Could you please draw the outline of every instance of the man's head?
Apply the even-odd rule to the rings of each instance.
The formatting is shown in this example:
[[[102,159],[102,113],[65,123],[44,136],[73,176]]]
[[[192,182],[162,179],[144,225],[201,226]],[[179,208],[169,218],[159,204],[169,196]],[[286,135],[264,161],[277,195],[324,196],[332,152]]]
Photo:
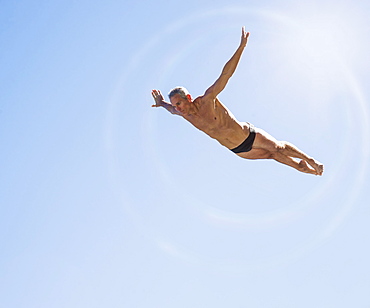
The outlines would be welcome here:
[[[171,90],[168,94],[169,99],[176,94],[179,94],[182,98],[186,99],[189,94],[188,90],[184,87],[178,86]]]
[[[170,100],[172,105],[176,108],[176,110],[183,114],[189,114],[191,106],[192,100],[191,96],[186,88],[182,87],[176,87],[169,92],[168,96]]]

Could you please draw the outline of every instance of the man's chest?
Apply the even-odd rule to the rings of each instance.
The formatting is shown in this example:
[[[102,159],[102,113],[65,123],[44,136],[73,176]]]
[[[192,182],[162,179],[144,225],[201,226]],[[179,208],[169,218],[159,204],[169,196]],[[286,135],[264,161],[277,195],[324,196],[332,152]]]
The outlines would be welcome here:
[[[204,107],[200,109],[199,108],[198,114],[194,115],[191,115],[186,118],[190,123],[199,129],[205,132],[214,132],[222,129],[225,123],[225,114],[220,113],[220,110],[211,106],[207,106],[206,108]]]

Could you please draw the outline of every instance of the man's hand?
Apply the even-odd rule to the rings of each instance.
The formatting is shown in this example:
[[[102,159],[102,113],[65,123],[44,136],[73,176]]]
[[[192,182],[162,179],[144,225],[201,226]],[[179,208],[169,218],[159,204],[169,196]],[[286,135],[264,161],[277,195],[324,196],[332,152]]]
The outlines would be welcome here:
[[[159,107],[163,106],[164,98],[160,91],[158,90],[152,90],[152,95],[154,99],[156,104],[154,105],[151,106],[153,107]]]
[[[244,25],[242,28],[242,32],[241,41],[240,45],[244,47],[247,45],[249,34],[250,36],[250,32],[246,32],[245,29]]]
[[[152,95],[155,101],[155,104],[151,106],[154,107],[162,107],[164,108],[172,114],[178,115],[182,115],[169,103],[164,101],[164,98],[159,90],[152,90]]]

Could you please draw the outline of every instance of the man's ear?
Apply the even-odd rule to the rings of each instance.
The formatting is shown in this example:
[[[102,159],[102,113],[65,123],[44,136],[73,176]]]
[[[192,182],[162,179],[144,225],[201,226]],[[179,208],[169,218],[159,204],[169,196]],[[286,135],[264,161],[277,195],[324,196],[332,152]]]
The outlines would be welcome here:
[[[192,102],[192,98],[190,94],[187,94],[186,96],[189,102]]]

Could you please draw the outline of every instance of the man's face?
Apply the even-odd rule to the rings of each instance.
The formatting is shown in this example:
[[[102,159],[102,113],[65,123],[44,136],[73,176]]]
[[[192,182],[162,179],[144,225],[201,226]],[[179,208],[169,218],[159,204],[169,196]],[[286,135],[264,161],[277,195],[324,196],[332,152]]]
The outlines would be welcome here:
[[[176,110],[182,114],[186,114],[185,115],[189,114],[191,99],[190,95],[188,95],[186,99],[182,98],[179,93],[174,95],[170,99],[172,106],[174,106]]]

